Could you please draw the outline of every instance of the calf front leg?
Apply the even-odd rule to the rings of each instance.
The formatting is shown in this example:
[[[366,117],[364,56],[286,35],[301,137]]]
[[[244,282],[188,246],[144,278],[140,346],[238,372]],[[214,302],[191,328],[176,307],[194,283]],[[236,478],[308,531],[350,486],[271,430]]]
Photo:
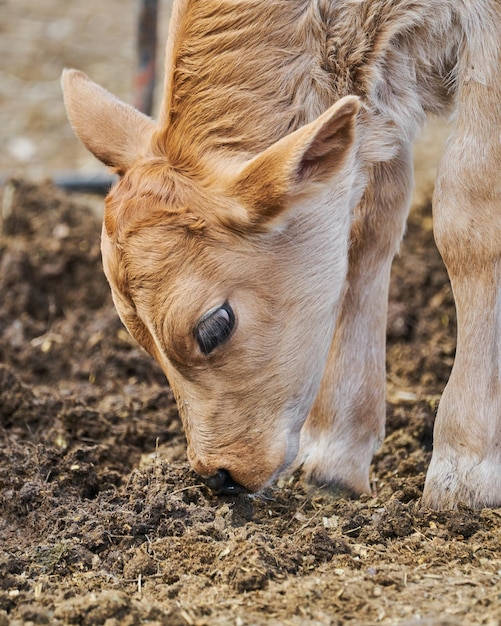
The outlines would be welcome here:
[[[460,96],[460,108],[455,130],[442,159],[434,195],[434,225],[436,241],[448,270],[456,303],[457,317],[457,351],[452,373],[441,400],[435,424],[433,453],[424,490],[423,503],[434,508],[452,508],[461,503],[475,507],[501,505],[501,185],[500,181],[501,143],[499,126],[501,118],[501,91],[498,78],[489,85],[464,79]]]
[[[374,453],[382,442],[385,422],[385,353],[388,293],[391,264],[401,239],[409,207],[412,178],[412,164],[409,151],[403,148],[400,155],[390,162],[375,165],[372,171],[366,192],[356,212],[352,235],[347,287],[321,385],[314,405],[302,431],[301,447],[304,470],[314,482],[354,494],[370,492],[369,467]]]

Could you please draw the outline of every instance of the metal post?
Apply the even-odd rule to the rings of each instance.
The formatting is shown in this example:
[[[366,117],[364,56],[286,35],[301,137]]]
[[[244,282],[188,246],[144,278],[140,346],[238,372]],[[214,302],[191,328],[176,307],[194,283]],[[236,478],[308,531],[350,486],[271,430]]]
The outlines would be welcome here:
[[[139,10],[137,40],[138,66],[134,81],[134,96],[133,98],[134,106],[147,115],[152,115],[155,83],[158,9],[158,0],[139,0]]]

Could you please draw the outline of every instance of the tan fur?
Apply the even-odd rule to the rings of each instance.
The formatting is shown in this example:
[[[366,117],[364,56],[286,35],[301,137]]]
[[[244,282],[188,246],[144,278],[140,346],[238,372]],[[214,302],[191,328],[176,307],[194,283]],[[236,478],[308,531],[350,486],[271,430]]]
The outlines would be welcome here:
[[[302,463],[313,480],[359,493],[369,490],[368,471],[372,455],[384,435],[384,348],[389,270],[404,229],[412,184],[411,144],[427,115],[456,110],[457,122],[441,166],[435,200],[437,239],[450,274],[458,306],[458,352],[455,367],[440,406],[435,436],[435,449],[424,494],[425,503],[436,507],[501,505],[501,310],[500,67],[501,12],[497,0],[267,0],[179,0],[175,3],[167,47],[165,94],[157,124],[116,99],[77,71],[65,72],[63,82],[68,115],[78,136],[94,154],[122,175],[107,199],[102,239],[103,261],[118,312],[131,334],[160,362],[174,391],[188,438],[188,454],[194,469],[207,478],[224,468],[242,486],[256,492],[292,463]],[[197,324],[228,302],[237,320],[230,338],[205,355],[196,339]]]

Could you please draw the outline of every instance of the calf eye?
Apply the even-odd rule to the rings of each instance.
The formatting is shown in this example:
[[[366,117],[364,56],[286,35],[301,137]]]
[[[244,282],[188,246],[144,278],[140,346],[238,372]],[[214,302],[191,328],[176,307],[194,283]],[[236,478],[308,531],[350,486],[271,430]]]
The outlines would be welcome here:
[[[222,306],[209,312],[202,317],[194,328],[194,336],[202,352],[207,355],[211,353],[216,347],[228,340],[231,335],[235,325],[235,315],[229,303],[225,302]]]

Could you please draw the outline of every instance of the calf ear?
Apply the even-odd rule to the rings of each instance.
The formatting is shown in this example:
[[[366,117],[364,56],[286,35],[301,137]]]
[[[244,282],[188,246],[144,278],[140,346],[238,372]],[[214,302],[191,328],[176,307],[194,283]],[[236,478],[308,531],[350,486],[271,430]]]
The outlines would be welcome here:
[[[250,161],[232,183],[230,191],[248,209],[248,216],[252,226],[256,228],[266,228],[270,222],[279,217],[290,204],[290,200],[312,192],[318,184],[329,180],[343,164],[355,140],[355,119],[360,107],[359,97],[348,96],[341,99],[315,120],[281,139]]]
[[[135,108],[120,101],[107,91],[89,79],[84,73],[74,70],[64,70],[62,77],[62,85],[67,113],[75,133],[89,151],[105,164],[116,169],[120,173],[124,173],[147,150],[156,126],[153,120],[141,113]]]

